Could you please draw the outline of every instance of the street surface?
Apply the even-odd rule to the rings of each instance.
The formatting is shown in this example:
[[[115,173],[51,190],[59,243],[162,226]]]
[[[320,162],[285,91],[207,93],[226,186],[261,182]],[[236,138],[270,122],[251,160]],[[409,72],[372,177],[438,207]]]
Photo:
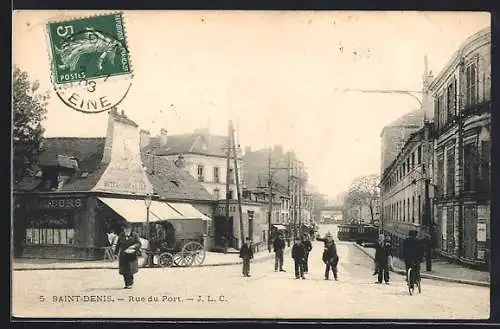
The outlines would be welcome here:
[[[289,252],[285,254],[285,272],[274,272],[274,260],[264,261],[250,265],[252,277],[244,278],[241,274],[241,265],[196,268],[171,268],[143,269],[136,275],[133,290],[123,290],[123,280],[116,270],[68,270],[14,271],[12,279],[12,312],[13,316],[44,317],[94,317],[161,318],[280,318],[367,319],[385,318],[398,319],[485,319],[489,317],[490,288],[422,279],[422,294],[409,296],[403,276],[391,273],[391,285],[374,284],[372,260],[350,243],[337,242],[335,225],[323,225],[320,229],[322,235],[329,230],[333,233],[338,246],[339,258],[339,281],[324,281],[324,266],[321,260],[323,246],[322,242],[314,242],[310,258],[309,273],[306,280],[296,280],[293,273],[293,263]]]

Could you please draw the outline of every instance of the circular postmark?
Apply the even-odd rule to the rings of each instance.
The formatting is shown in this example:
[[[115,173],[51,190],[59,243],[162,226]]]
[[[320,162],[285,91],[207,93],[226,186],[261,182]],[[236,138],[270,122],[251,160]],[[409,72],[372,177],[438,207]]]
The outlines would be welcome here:
[[[59,23],[49,27],[52,58],[52,80],[55,92],[60,100],[67,106],[77,111],[85,113],[101,113],[115,107],[123,101],[131,88],[133,75],[131,70],[128,49],[121,20],[121,14],[110,15],[106,25],[106,16],[93,25],[92,18]],[[115,32],[113,33],[99,28],[99,24]],[[84,24],[78,22],[85,20]]]

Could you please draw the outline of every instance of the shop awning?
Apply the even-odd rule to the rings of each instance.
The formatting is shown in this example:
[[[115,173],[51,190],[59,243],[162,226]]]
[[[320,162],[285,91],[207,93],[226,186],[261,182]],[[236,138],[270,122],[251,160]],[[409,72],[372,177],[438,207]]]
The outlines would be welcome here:
[[[155,217],[159,220],[167,220],[182,219],[186,219],[186,216],[184,216],[177,211],[166,203],[157,201],[153,201],[151,202],[150,211],[150,218]]]
[[[170,206],[185,217],[188,218],[194,218],[198,219],[198,218],[206,221],[210,221],[213,220],[209,217],[200,212],[200,211],[190,204],[186,203],[168,203],[169,207]]]
[[[286,226],[279,224],[274,224],[273,226],[279,230],[286,230],[287,228]]]
[[[129,222],[136,223],[142,223],[147,221],[147,209],[144,200],[130,199],[111,198],[97,197],[104,203]],[[152,200],[149,211],[150,211],[149,222],[155,222],[161,220],[186,219],[186,217],[176,211],[166,203]]]
[[[135,223],[146,222],[147,209],[143,200],[127,199],[98,197],[98,199],[104,203],[129,222]],[[154,216],[150,216],[150,221],[155,221],[158,219]]]

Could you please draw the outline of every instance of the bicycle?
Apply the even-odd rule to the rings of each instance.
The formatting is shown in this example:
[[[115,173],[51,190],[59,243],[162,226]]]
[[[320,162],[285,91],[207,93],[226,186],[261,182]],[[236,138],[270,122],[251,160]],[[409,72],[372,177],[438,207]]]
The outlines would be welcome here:
[[[417,286],[418,292],[421,293],[421,278],[419,273],[418,272],[416,264],[412,264],[408,269],[407,274],[407,283],[410,296],[411,295],[413,295],[415,283]]]

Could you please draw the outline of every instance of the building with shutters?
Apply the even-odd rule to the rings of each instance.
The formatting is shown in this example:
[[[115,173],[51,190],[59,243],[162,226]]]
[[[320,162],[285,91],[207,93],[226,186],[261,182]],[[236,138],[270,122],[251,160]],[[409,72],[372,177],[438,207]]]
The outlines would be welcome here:
[[[490,193],[491,145],[491,32],[488,28],[477,32],[465,41],[430,85],[430,91],[434,99],[434,127],[435,133],[434,156],[434,180],[437,186],[434,202],[434,212],[438,233],[437,243],[442,255],[466,263],[477,265],[488,265],[491,236]]]

